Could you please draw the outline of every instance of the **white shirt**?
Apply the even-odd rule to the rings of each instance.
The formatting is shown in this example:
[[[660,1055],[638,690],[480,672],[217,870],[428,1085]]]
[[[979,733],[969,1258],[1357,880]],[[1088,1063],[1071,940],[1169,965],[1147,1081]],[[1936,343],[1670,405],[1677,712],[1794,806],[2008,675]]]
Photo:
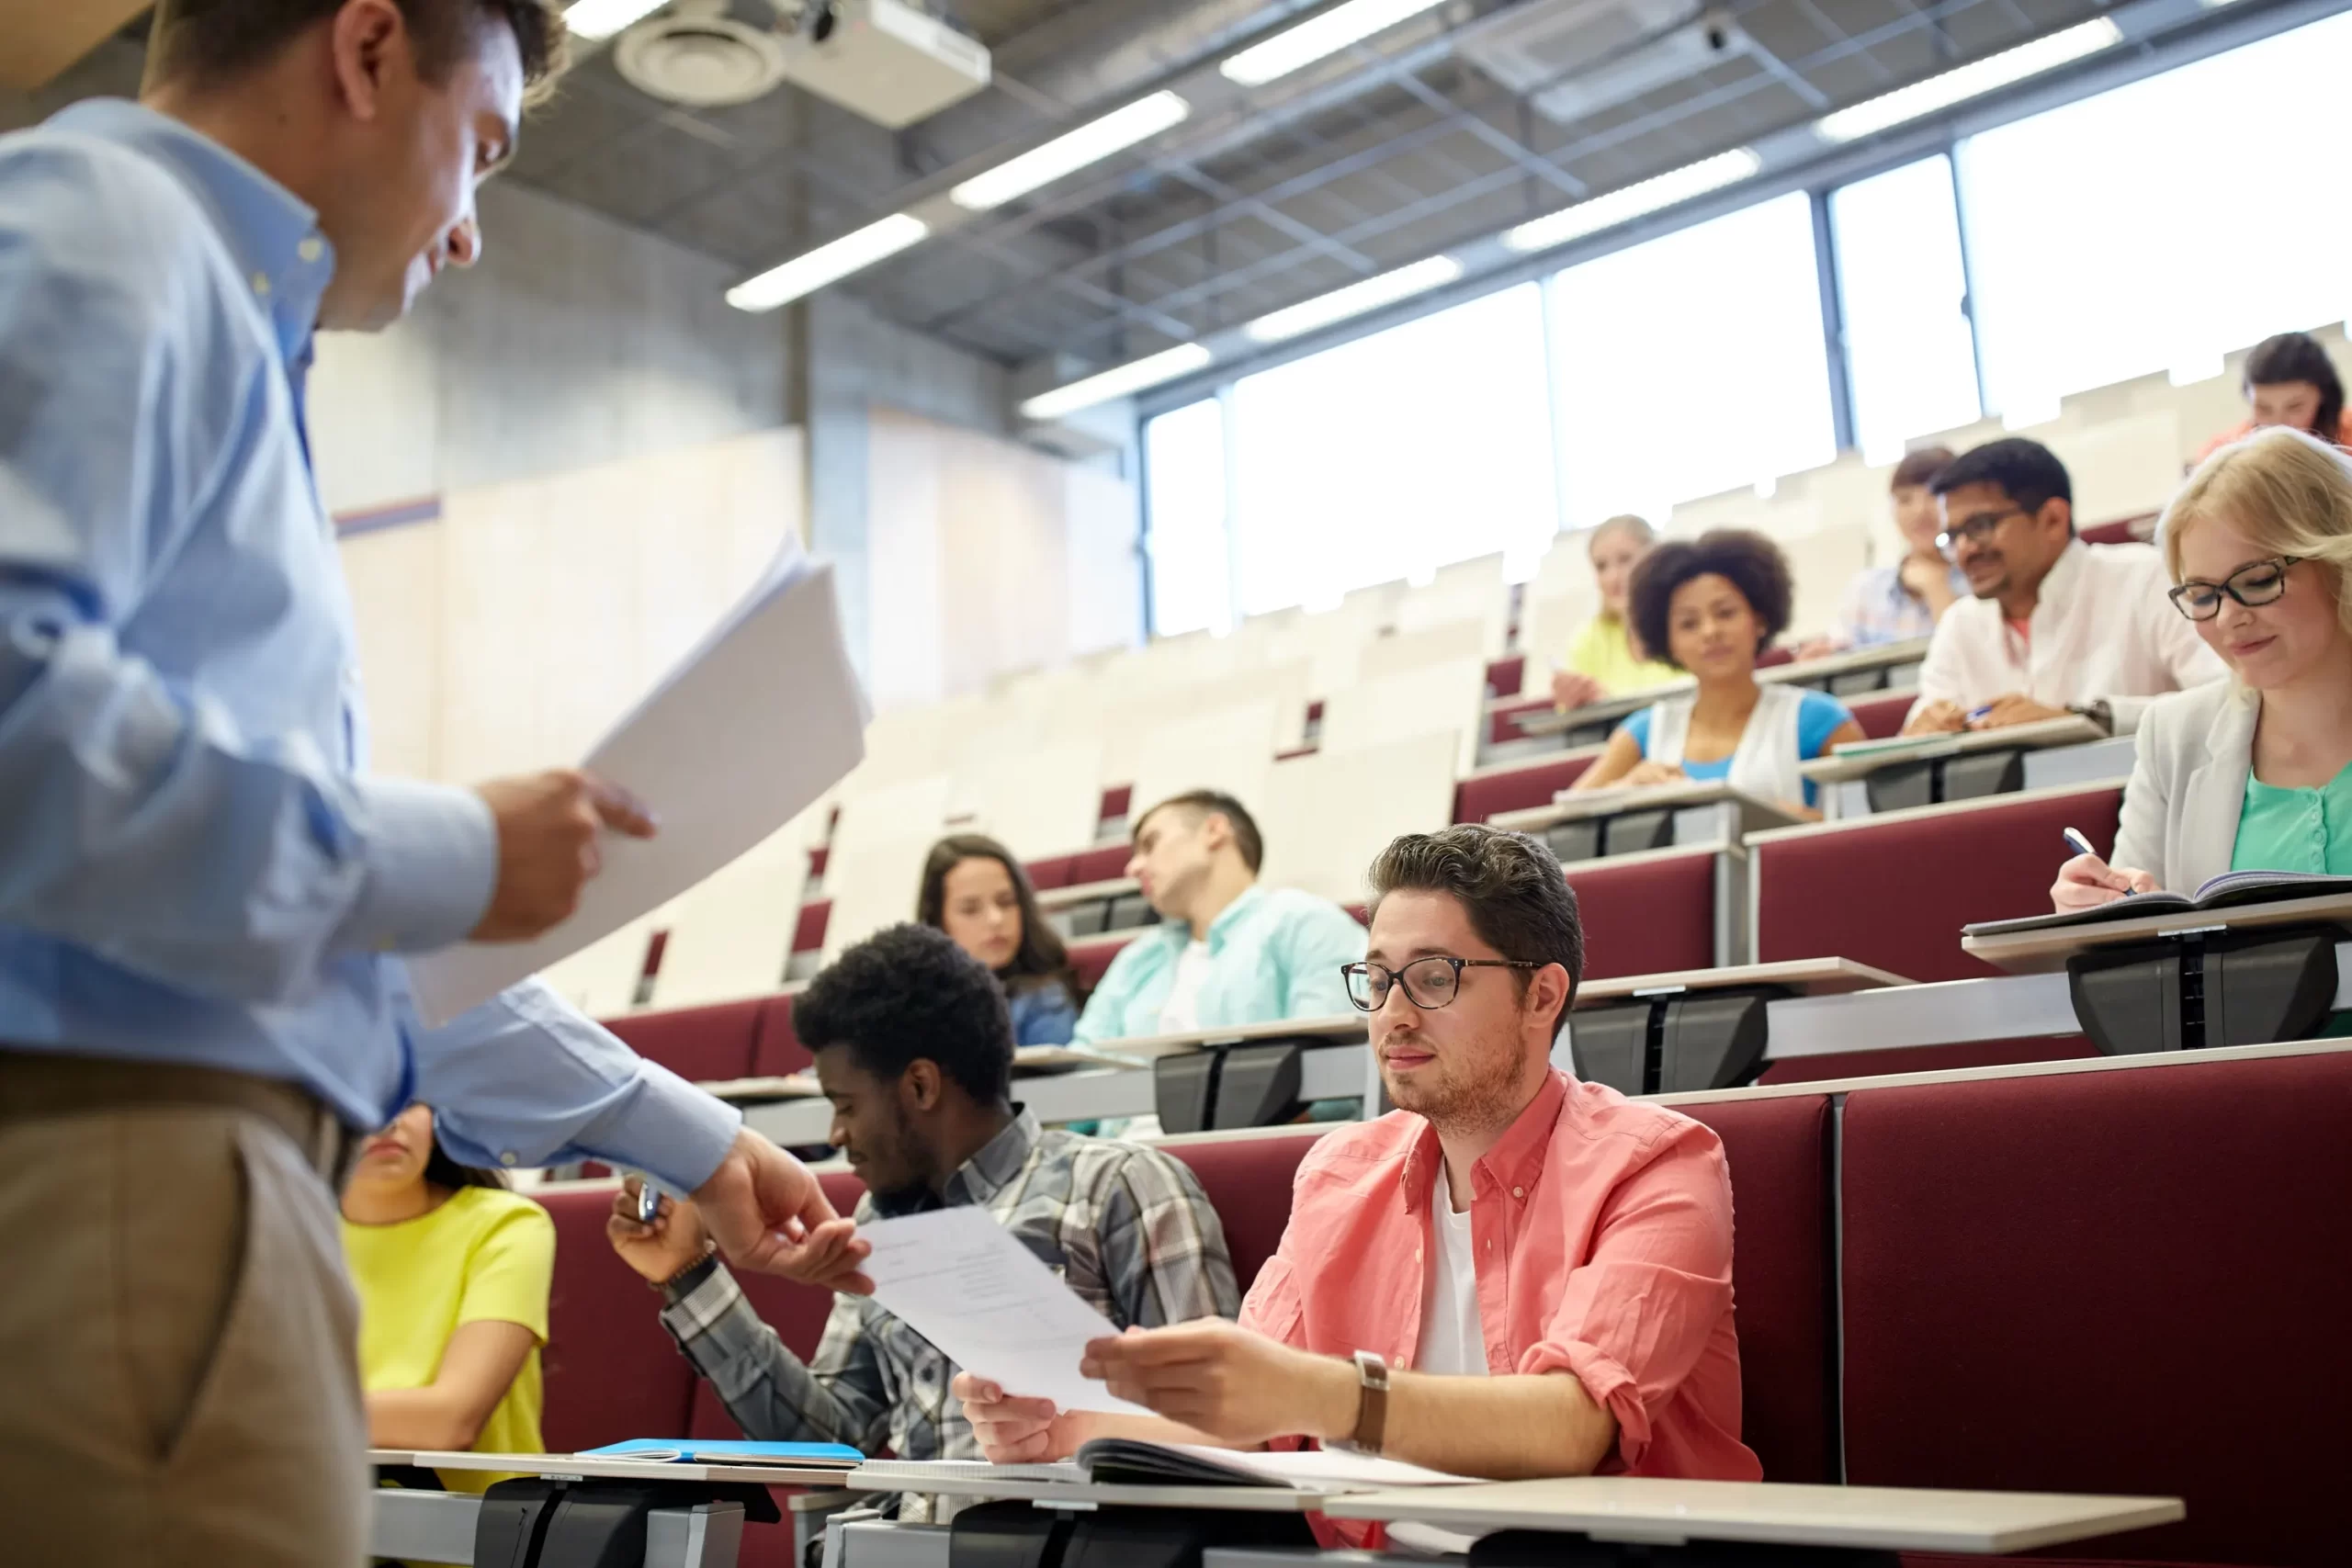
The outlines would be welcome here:
[[[1170,987],[1158,1020],[1160,1033],[1189,1032],[1198,1028],[1198,998],[1211,969],[1211,953],[1205,941],[1194,939],[1182,950],[1172,974]]]
[[[2015,692],[2054,708],[2109,701],[2118,734],[2133,730],[2149,699],[2219,679],[2227,670],[2165,596],[2172,584],[2157,549],[2145,545],[2087,546],[2072,541],[2044,578],[2023,639],[2007,626],[1997,600],[1967,599],[1952,605],[1938,624],[1919,679],[1919,707],[1941,700],[1972,709]]]
[[[1488,1375],[1487,1359],[1478,1306],[1472,1213],[1453,1211],[1447,1170],[1441,1160],[1434,1184],[1431,1204],[1432,1266],[1425,1273],[1421,1330],[1413,1366],[1419,1371],[1449,1375]]]

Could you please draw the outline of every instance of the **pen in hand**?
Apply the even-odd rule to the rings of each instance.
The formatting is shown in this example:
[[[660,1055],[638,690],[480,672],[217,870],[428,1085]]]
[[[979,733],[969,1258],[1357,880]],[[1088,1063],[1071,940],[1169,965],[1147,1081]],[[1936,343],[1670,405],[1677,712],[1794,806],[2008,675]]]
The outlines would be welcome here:
[[[2085,835],[2073,827],[2065,827],[2061,830],[2064,840],[2076,853],[2097,857],[2097,852]]]

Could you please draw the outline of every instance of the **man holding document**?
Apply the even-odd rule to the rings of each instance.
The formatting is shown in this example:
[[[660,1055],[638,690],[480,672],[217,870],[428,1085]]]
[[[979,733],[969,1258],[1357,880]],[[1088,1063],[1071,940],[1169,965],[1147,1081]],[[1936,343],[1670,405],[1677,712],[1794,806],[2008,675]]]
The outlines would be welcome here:
[[[793,1020],[835,1112],[831,1138],[869,1189],[856,1219],[981,1210],[1114,1326],[1148,1328],[1233,1313],[1239,1299],[1220,1220],[1188,1167],[1156,1149],[1046,1129],[1010,1101],[1012,1043],[1007,1005],[992,974],[936,929],[900,924],[851,947],[797,999]],[[653,1225],[639,1224],[632,1190],[618,1197],[607,1231],[621,1258],[663,1293],[662,1320],[749,1436],[756,1439],[834,1441],[906,1460],[980,1460],[983,1449],[949,1389],[956,1367],[917,1329],[865,1296],[838,1298],[813,1361],[803,1364],[760,1319],[707,1242],[700,1206],[665,1201]],[[932,1518],[932,1499],[908,1496],[901,1517]]]
[[[1396,840],[1374,864],[1368,960],[1347,967],[1351,1000],[1371,1015],[1371,1043],[1396,1112],[1328,1134],[1302,1161],[1284,1238],[1256,1280],[1237,1324],[1204,1322],[1102,1339],[1089,1346],[1081,1371],[1159,1418],[1075,1413],[968,1375],[956,1385],[986,1452],[1000,1463],[1061,1459],[1104,1435],[1248,1448],[1307,1440],[1346,1444],[1452,1474],[1503,1479],[1609,1473],[1755,1481],[1759,1464],[1739,1439],[1740,1380],[1732,1312],[1731,1189],[1720,1142],[1705,1125],[1551,1067],[1549,1052],[1581,972],[1583,943],[1573,896],[1550,852],[1527,836],[1467,825]]]
[[[459,1159],[522,1167],[592,1154],[638,1166],[697,1196],[719,1244],[752,1266],[850,1287],[861,1250],[808,1172],[719,1103],[639,1057],[531,982],[433,1030],[415,1014],[403,958],[466,942],[527,942],[567,919],[599,865],[604,835],[650,835],[646,810],[591,776],[559,771],[461,789],[369,775],[335,536],[312,479],[302,402],[314,329],[387,326],[441,269],[477,254],[473,187],[512,154],[526,92],[556,71],[563,23],[542,0],[165,0],[157,6],[142,102],[92,100],[0,141],[0,1219],[17,1239],[18,1280],[0,1302],[0,1489],[11,1563],[357,1568],[368,1518],[367,1434],[334,1194],[359,1135],[426,1099]]]

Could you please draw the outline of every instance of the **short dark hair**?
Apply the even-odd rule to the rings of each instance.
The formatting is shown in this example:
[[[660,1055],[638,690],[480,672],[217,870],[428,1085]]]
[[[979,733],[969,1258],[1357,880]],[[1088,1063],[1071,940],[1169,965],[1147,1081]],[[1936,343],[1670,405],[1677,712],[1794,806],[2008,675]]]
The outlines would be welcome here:
[[[1585,952],[1576,895],[1553,852],[1540,840],[1526,834],[1475,824],[1455,826],[1432,834],[1407,834],[1395,839],[1374,862],[1368,878],[1374,912],[1383,898],[1399,890],[1449,893],[1462,904],[1478,937],[1506,959],[1562,965],[1569,977],[1569,992],[1553,1023],[1555,1034],[1583,977]],[[1517,973],[1523,996],[1528,972]]]
[[[181,79],[209,85],[230,81],[269,62],[305,30],[334,17],[347,0],[158,0],[151,29],[146,76],[149,84]],[[437,84],[466,56],[484,27],[502,23],[513,32],[518,46],[525,82],[536,96],[565,68],[568,37],[558,0],[394,0],[416,44],[420,73]]]
[[[1023,867],[1003,844],[985,835],[967,833],[944,837],[929,852],[919,886],[917,920],[924,926],[944,930],[944,883],[955,867],[969,859],[995,860],[1006,872],[1013,889],[1022,923],[1022,941],[1000,977],[1009,992],[1034,989],[1047,984],[1059,984],[1075,1003],[1080,989],[1060,935],[1041,914],[1033,885]]]
[[[1929,487],[1939,498],[1969,484],[1996,485],[2018,508],[2036,513],[2052,498],[2072,502],[2071,479],[2063,462],[2042,444],[2024,437],[2008,437],[1984,444],[1955,458],[1939,472]]]
[[[1132,837],[1138,838],[1147,820],[1162,810],[1177,807],[1185,808],[1203,818],[1214,814],[1227,817],[1233,829],[1237,850],[1249,870],[1255,875],[1262,864],[1263,842],[1260,829],[1250,812],[1232,795],[1212,789],[1196,789],[1177,795],[1157,803],[1136,819]]]
[[[1890,481],[1890,490],[1923,486],[1932,488],[1937,478],[1953,460],[1955,455],[1946,447],[1935,446],[1906,452],[1895,467]]]
[[[2311,433],[2330,445],[2337,443],[2345,400],[2345,388],[2331,358],[2317,340],[2303,333],[2289,332],[2269,337],[2251,350],[2245,362],[2244,381],[2247,389],[2300,382],[2313,385],[2322,394]]]
[[[1635,567],[1629,586],[1629,613],[1635,634],[1651,657],[1680,669],[1670,653],[1670,604],[1676,590],[1697,577],[1713,573],[1727,579],[1746,600],[1762,625],[1758,651],[1786,629],[1792,615],[1792,585],[1785,556],[1767,536],[1749,530],[1718,528],[1691,540],[1669,540],[1654,547]]]
[[[897,1080],[916,1059],[926,1059],[985,1107],[1009,1100],[1013,1039],[1005,997],[993,976],[943,932],[924,925],[899,923],[847,948],[812,980],[793,1007],[794,1030],[810,1052],[843,1045],[862,1069],[884,1080]]]

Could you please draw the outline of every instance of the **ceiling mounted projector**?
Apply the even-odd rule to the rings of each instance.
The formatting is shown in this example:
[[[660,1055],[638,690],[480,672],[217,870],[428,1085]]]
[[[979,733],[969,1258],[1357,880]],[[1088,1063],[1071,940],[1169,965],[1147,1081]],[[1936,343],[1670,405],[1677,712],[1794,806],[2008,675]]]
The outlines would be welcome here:
[[[639,23],[623,33],[615,47],[615,66],[625,80],[650,96],[691,107],[708,107],[744,103],[766,94],[787,77],[785,43],[776,34],[736,20],[727,15],[727,0],[676,0],[666,13]]]
[[[785,74],[794,85],[879,125],[897,130],[921,120],[984,88],[990,81],[990,57],[985,46],[903,0],[772,0],[784,30]]]

